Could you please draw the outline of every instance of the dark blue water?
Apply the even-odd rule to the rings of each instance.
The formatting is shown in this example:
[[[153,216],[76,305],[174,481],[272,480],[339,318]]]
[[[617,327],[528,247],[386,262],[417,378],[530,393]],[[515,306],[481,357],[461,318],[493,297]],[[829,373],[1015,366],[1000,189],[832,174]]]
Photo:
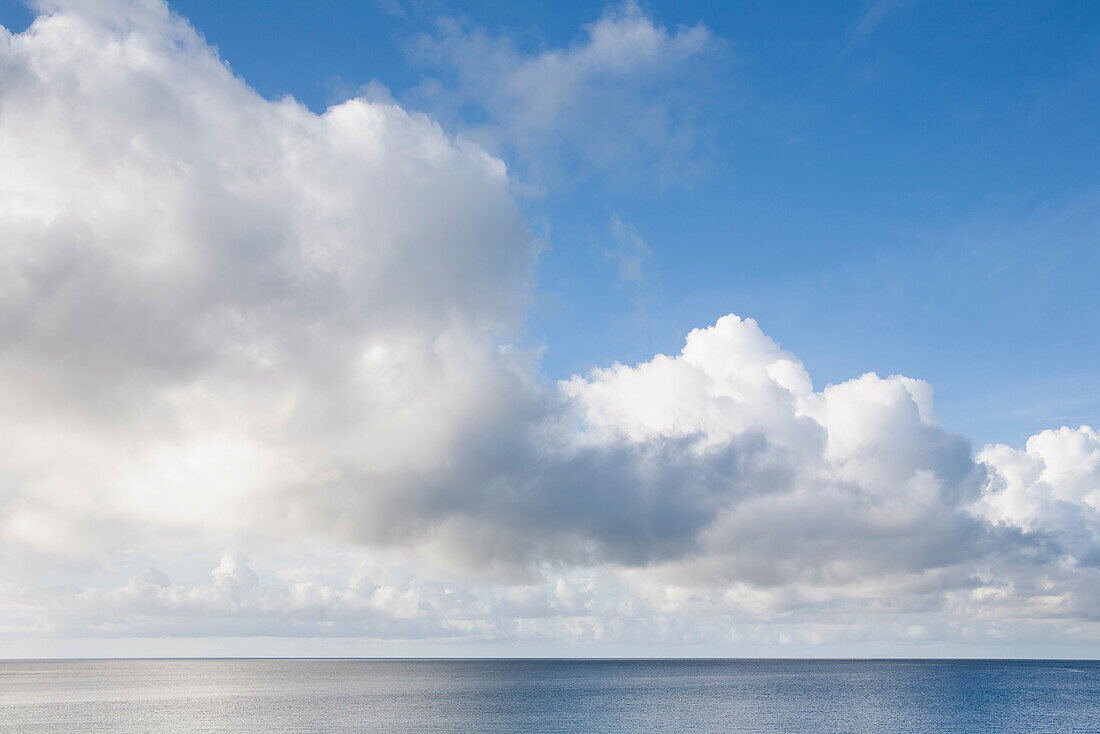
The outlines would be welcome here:
[[[996,661],[557,661],[238,660],[135,660],[121,661],[0,662],[0,732],[799,732],[1100,732],[1100,662]]]

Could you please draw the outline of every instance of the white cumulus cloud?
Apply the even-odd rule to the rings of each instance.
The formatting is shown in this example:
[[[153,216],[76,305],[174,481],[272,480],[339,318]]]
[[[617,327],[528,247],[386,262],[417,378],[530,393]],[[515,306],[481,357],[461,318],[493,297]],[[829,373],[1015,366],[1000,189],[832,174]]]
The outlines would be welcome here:
[[[992,522],[1005,524],[1026,531],[1051,535],[1074,560],[1100,567],[1100,432],[1086,425],[1076,429],[1066,427],[1044,431],[1029,438],[1023,451],[1003,445],[986,446],[977,457],[990,471],[990,480],[977,507],[977,512]]]

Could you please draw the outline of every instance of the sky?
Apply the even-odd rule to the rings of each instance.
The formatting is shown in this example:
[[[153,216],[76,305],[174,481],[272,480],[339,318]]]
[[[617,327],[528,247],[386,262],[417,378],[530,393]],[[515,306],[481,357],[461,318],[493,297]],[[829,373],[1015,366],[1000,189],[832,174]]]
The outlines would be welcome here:
[[[923,656],[1100,657],[1100,299],[1100,146],[1100,10],[1088,2],[611,3],[271,2],[56,0],[0,6],[0,357],[0,655]]]

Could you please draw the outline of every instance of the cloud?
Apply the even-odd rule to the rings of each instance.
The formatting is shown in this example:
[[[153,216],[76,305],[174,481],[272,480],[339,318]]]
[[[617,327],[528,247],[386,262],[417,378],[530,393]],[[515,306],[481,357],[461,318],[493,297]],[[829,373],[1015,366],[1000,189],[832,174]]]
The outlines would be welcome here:
[[[249,88],[185,22],[154,0],[51,4],[25,33],[0,37],[0,442],[0,548],[4,561],[0,614],[6,635],[359,635],[390,639],[704,639],[738,625],[743,639],[840,639],[874,629],[905,636],[911,628],[960,635],[958,624],[1021,625],[1070,620],[1088,634],[1096,620],[1096,433],[1087,427],[1038,434],[1023,451],[990,446],[973,457],[970,443],[939,424],[929,384],[905,377],[869,374],[816,390],[804,365],[749,320],[730,315],[689,334],[681,353],[602,368],[550,385],[523,344],[522,322],[538,251],[514,200],[505,164],[469,140],[386,101],[349,100],[316,115],[291,99],[265,100]],[[657,72],[664,59],[691,59],[712,41],[703,28],[666,31],[629,5],[589,27],[584,43],[511,64],[526,76],[497,80],[506,89],[524,90],[519,78],[563,86],[546,116],[527,123],[535,137],[569,129],[576,104],[596,93],[598,79]],[[405,569],[395,581],[361,568],[343,582],[309,569],[396,553]],[[640,260],[644,244],[623,224],[622,240]],[[194,582],[194,569],[214,566],[210,581]],[[120,569],[153,569],[119,582]]]
[[[1030,532],[1049,534],[1074,561],[1100,567],[1100,433],[1087,425],[1076,429],[1066,427],[1044,431],[1029,438],[1023,451],[1003,445],[986,446],[978,455],[978,460],[990,470],[990,479],[976,508],[976,512],[990,521]]]
[[[510,196],[505,166],[473,145],[449,137],[433,122],[390,105],[351,100],[317,116],[290,99],[267,101],[248,88],[187,25],[158,2],[63,5],[0,45],[0,165],[2,272],[0,374],[7,397],[0,409],[0,430],[6,443],[3,535],[11,542],[46,553],[86,557],[98,542],[117,542],[122,526],[168,521],[178,526],[239,526],[243,514],[262,524],[271,520],[241,509],[292,485],[312,492],[365,464],[376,474],[433,463],[512,379],[491,335],[506,335],[517,326],[537,250]]]
[[[537,183],[583,178],[592,170],[621,183],[644,181],[645,187],[679,183],[697,176],[702,166],[702,109],[697,92],[705,83],[707,67],[720,55],[723,44],[702,24],[670,30],[659,25],[631,1],[609,9],[570,46],[530,52],[519,49],[510,38],[491,36],[454,19],[440,19],[435,33],[421,35],[411,47],[414,60],[441,73],[439,77],[425,81],[409,97],[409,101],[466,127],[466,133],[488,148],[519,162],[522,172]],[[462,112],[471,107],[480,111],[474,118]]]
[[[605,256],[616,264],[620,280],[630,283],[639,284],[645,281],[644,264],[652,252],[634,227],[624,222],[618,215],[613,215],[611,219],[611,233],[615,241],[615,247],[605,251]]]
[[[763,334],[753,320],[727,316],[709,329],[692,331],[680,356],[660,356],[636,367],[617,366],[566,382],[563,390],[583,407],[587,442],[680,442],[688,447],[695,466],[715,463],[725,485],[696,538],[698,555],[676,572],[704,580],[749,581],[764,585],[788,583],[846,583],[893,573],[911,573],[954,565],[971,559],[983,541],[983,530],[962,508],[979,493],[980,475],[969,458],[969,443],[944,431],[932,412],[930,387],[902,376],[880,378],[872,373],[816,393],[802,364]]]

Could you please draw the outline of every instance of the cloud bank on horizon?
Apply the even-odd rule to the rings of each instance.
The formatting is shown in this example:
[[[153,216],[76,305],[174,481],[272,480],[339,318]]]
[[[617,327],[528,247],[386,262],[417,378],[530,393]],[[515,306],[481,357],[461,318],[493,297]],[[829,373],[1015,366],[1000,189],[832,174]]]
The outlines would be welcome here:
[[[1100,626],[1100,432],[1086,426],[1043,431],[1020,449],[999,445],[977,449],[939,423],[926,382],[870,373],[818,390],[798,358],[782,349],[751,319],[728,315],[688,335],[683,350],[632,366],[617,364],[552,385],[539,374],[538,351],[523,346],[523,320],[540,245],[525,224],[504,164],[476,144],[394,104],[352,99],[317,115],[291,99],[268,101],[247,87],[187,23],[155,0],[88,3],[48,2],[26,32],[0,35],[0,398],[0,633],[8,641],[53,638],[191,636],[363,637],[382,640],[763,642],[854,640],[1018,640],[1038,637],[1095,644]],[[501,87],[508,119],[540,119],[526,76],[561,74],[562,100],[592,76],[633,72],[614,61],[697,51],[712,40],[702,26],[668,34],[630,5],[590,28],[591,44],[511,67]],[[134,564],[155,567],[120,581],[117,575]]]

